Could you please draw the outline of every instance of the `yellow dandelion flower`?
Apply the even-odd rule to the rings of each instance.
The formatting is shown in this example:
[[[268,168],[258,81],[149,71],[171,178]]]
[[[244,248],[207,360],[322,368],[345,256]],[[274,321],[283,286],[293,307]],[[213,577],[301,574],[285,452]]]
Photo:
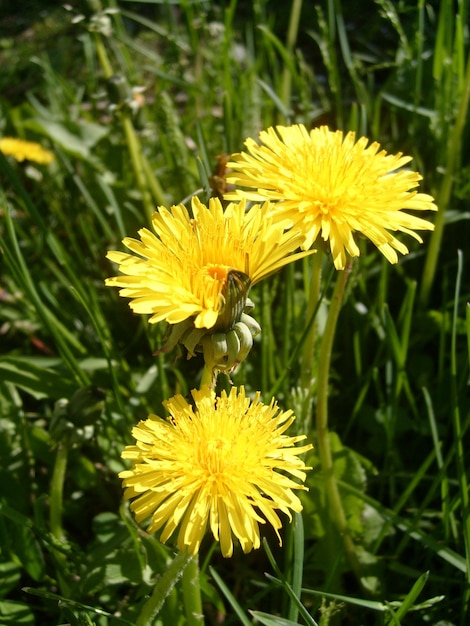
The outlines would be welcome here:
[[[249,211],[245,211],[245,201],[230,204],[224,212],[219,199],[211,198],[207,207],[195,197],[192,202],[193,219],[183,205],[173,206],[170,211],[161,206],[153,217],[152,224],[155,234],[145,228],[139,231],[140,239],[124,238],[123,243],[134,254],[112,251],[106,256],[117,264],[124,275],[106,279],[106,285],[121,287],[120,296],[131,298],[130,306],[136,313],[150,314],[149,323],[155,323],[164,320],[171,324],[178,324],[191,317],[196,329],[229,329],[243,311],[248,287],[292,261],[305,256],[305,251],[292,254],[300,245],[303,237],[300,232],[288,231],[268,217],[269,203],[253,206]],[[233,314],[225,308],[228,287],[236,294],[242,293],[244,299]],[[237,299],[236,295],[231,298],[230,305]],[[216,325],[219,318],[223,319],[223,324]]]
[[[7,156],[11,156],[20,162],[27,160],[42,164],[50,164],[55,158],[53,153],[43,148],[40,144],[15,138],[5,137],[0,139],[0,151]]]
[[[257,191],[236,191],[225,195],[227,199],[240,199],[280,201],[275,207],[278,214],[303,229],[305,236],[304,248],[310,248],[319,236],[328,241],[336,269],[345,267],[347,253],[351,256],[358,256],[360,252],[354,237],[354,232],[361,233],[371,240],[392,264],[398,261],[397,251],[405,255],[409,249],[391,233],[401,231],[423,242],[415,230],[433,230],[433,225],[424,219],[405,213],[401,209],[424,210],[436,210],[432,196],[415,191],[422,177],[419,173],[401,168],[412,160],[409,156],[387,154],[377,142],[370,143],[366,137],[355,140],[355,133],[332,132],[325,126],[308,131],[302,124],[288,127],[280,126],[260,132],[260,146],[252,139],[247,139],[245,143],[248,153],[244,152],[234,155],[227,165],[234,171],[226,181]]]
[[[132,462],[132,468],[120,473],[127,498],[132,500],[131,507],[138,523],[150,519],[148,532],[161,531],[160,540],[165,543],[177,530],[177,547],[195,555],[208,528],[220,543],[222,554],[227,558],[233,554],[235,538],[245,553],[260,547],[260,524],[270,523],[282,544],[279,533],[282,523],[277,511],[281,511],[291,520],[291,511],[299,512],[303,509],[300,500],[293,490],[302,489],[308,467],[297,456],[311,449],[312,445],[294,446],[306,436],[289,436],[284,433],[295,419],[291,411],[280,411],[274,398],[268,406],[259,401],[259,392],[252,401],[245,396],[244,388],[232,388],[228,396],[224,391],[219,398],[208,386],[193,391],[194,408],[180,394],[165,402],[170,415],[166,421],[152,414],[132,430],[137,444],[126,447],[122,456]]]

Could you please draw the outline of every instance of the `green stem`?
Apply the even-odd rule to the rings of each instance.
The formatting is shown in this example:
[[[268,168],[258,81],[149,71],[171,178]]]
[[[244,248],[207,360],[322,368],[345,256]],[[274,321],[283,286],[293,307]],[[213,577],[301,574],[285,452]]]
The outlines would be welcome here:
[[[63,443],[59,443],[55,460],[51,484],[50,503],[50,514],[49,518],[50,526],[50,530],[53,536],[61,542],[64,537],[64,533],[62,527],[63,489],[68,457],[68,449],[67,445]]]
[[[67,443],[62,442],[58,444],[51,482],[50,495],[49,525],[51,534],[59,542],[64,542],[64,533],[62,525],[63,497],[63,492],[67,465],[68,457],[68,448]],[[71,590],[65,578],[64,574],[66,570],[66,555],[55,549],[53,555],[57,570],[57,576],[60,589],[63,596],[69,599]]]
[[[164,193],[161,186],[152,169],[145,155],[141,153],[142,162],[148,185],[153,196],[153,199],[157,206],[166,206],[166,201]]]
[[[202,609],[202,605],[200,585],[200,574],[197,554],[189,562],[183,573],[182,584],[185,613],[188,626],[201,626],[204,622],[204,617]]]
[[[165,205],[165,199],[163,191],[140,147],[140,143],[136,134],[132,120],[130,111],[123,108],[121,119],[138,187],[141,193],[145,212],[149,223],[154,212],[154,201],[158,205]],[[97,53],[105,79],[110,79],[114,73],[105,46],[99,33],[95,33],[95,45]],[[150,191],[153,195],[153,201],[150,193]]]
[[[337,322],[347,281],[351,268],[351,261],[344,271],[339,271],[331,300],[327,319],[321,344],[318,364],[316,422],[318,451],[327,494],[329,511],[333,523],[342,539],[345,552],[350,565],[356,575],[360,580],[360,565],[348,525],[335,475],[328,425],[328,393],[331,356]]]
[[[322,271],[323,253],[319,251],[312,257],[311,277],[306,316],[306,324],[311,323],[309,333],[304,343],[303,347],[301,365],[301,385],[302,389],[311,389],[314,376],[314,358],[316,334],[316,322],[313,317],[318,304],[321,282]]]
[[[101,67],[105,78],[108,79],[113,76],[113,69],[111,64],[101,37],[99,33],[95,31],[94,38],[95,46]]]
[[[445,214],[450,200],[455,174],[455,169],[461,154],[461,142],[467,117],[470,100],[470,52],[469,54],[461,99],[454,126],[448,139],[446,160],[444,177],[437,198],[438,211],[436,216],[434,232],[432,234],[427,252],[421,285],[420,300],[423,307],[427,306],[435,275],[445,224]]]
[[[121,117],[123,127],[126,139],[137,184],[141,194],[147,220],[151,223],[152,217],[155,210],[150,192],[147,183],[142,157],[141,146],[133,125],[130,111],[123,109]]]
[[[200,573],[199,568],[198,555],[194,555],[188,563],[183,573],[182,585],[183,597],[187,626],[200,626],[204,624],[204,617],[202,607],[202,602],[200,584]],[[207,385],[211,388],[215,388],[216,377],[210,367],[205,364],[203,370],[200,387]]]
[[[211,389],[215,387],[216,378],[213,373],[212,369],[210,368],[205,364],[204,365],[200,385],[201,389],[204,385],[208,385]]]
[[[173,589],[176,583],[193,558],[187,552],[180,552],[175,558],[169,567],[159,579],[151,595],[144,605],[136,621],[136,626],[151,626],[153,618],[158,614],[166,599]]]

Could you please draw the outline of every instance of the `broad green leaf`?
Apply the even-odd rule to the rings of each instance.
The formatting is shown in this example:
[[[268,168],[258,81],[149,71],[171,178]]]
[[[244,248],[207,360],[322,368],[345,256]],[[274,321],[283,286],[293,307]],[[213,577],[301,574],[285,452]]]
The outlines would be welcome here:
[[[19,564],[12,561],[5,561],[0,564],[0,596],[5,597],[9,592],[11,590],[15,588],[21,578],[21,568]]]
[[[44,557],[39,543],[35,534],[33,525],[30,519],[4,502],[0,502],[0,511],[2,515],[0,518],[0,537],[4,552],[10,555],[10,558],[16,562],[21,564],[33,580],[38,581],[42,580],[45,569]]]
[[[35,622],[34,616],[30,608],[25,604],[18,602],[5,600],[0,602],[0,622],[2,626],[34,626]]]
[[[24,126],[49,137],[54,142],[58,144],[65,152],[82,158],[89,161],[92,160],[90,149],[108,133],[108,129],[104,126],[97,124],[83,121],[78,124],[74,124],[71,122],[64,124],[50,120],[36,118],[22,122]]]
[[[3,381],[11,383],[17,387],[28,393],[37,399],[48,398],[56,398],[66,397],[76,388],[63,375],[47,367],[47,360],[44,365],[42,367],[37,359],[34,363],[26,357],[0,357],[0,375]]]

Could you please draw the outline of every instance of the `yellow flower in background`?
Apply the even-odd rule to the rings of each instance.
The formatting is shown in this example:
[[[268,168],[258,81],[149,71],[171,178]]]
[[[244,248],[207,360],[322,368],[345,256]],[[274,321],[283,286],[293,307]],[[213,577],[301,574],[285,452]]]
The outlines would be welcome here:
[[[123,275],[107,279],[105,284],[122,288],[119,295],[131,299],[130,306],[137,313],[151,315],[148,322],[153,323],[165,320],[172,325],[192,318],[196,329],[214,329],[220,316],[225,323],[217,325],[223,330],[230,328],[243,310],[247,292],[250,286],[293,260],[305,256],[306,252],[293,253],[304,240],[300,232],[288,231],[268,217],[269,203],[254,206],[245,212],[245,201],[230,204],[224,211],[219,199],[211,198],[207,207],[194,197],[192,203],[193,219],[183,205],[174,206],[169,210],[161,206],[153,217],[152,223],[155,234],[145,228],[139,230],[140,240],[127,238],[122,241],[132,254],[114,251],[108,252],[107,257],[118,264]],[[242,302],[233,314],[224,310],[228,288],[235,294],[230,300],[230,308],[240,293]]]
[[[11,156],[20,162],[27,160],[35,162],[39,164],[50,164],[55,158],[53,153],[43,148],[40,144],[15,138],[5,137],[0,139],[0,151],[7,156]]]
[[[224,391],[219,398],[207,385],[200,390],[193,390],[194,408],[179,394],[164,403],[170,415],[167,420],[151,415],[132,430],[137,444],[126,447],[122,458],[132,461],[132,468],[120,473],[127,498],[132,500],[131,507],[139,524],[149,518],[148,532],[162,531],[159,539],[164,543],[177,531],[177,548],[196,555],[208,527],[221,546],[222,554],[227,558],[233,554],[234,538],[238,539],[244,553],[260,547],[260,524],[270,523],[282,544],[279,530],[282,525],[277,510],[291,518],[291,511],[300,512],[303,506],[293,489],[307,489],[302,485],[308,468],[298,456],[311,449],[312,445],[294,446],[306,436],[289,436],[284,434],[295,418],[290,410],[282,412],[273,399],[268,406],[259,401],[259,392],[252,401],[245,396],[244,388],[232,388],[228,396]]]
[[[360,252],[354,237],[355,232],[361,233],[372,241],[391,263],[399,261],[396,251],[407,254],[409,249],[391,233],[398,231],[406,233],[423,242],[415,230],[431,230],[435,227],[427,220],[405,213],[401,209],[424,210],[436,210],[432,196],[415,191],[422,177],[418,173],[401,168],[412,160],[409,156],[387,154],[377,142],[371,143],[364,136],[356,141],[354,133],[332,132],[324,125],[309,132],[302,124],[288,127],[280,126],[260,132],[260,146],[252,139],[247,139],[245,145],[248,151],[234,155],[227,165],[234,171],[226,180],[238,186],[251,188],[256,191],[237,190],[226,195],[231,200],[243,198],[258,201],[278,201],[275,209],[278,214],[303,230],[305,237],[303,248],[310,248],[319,236],[329,243],[335,267],[343,270],[347,256],[358,256]]]

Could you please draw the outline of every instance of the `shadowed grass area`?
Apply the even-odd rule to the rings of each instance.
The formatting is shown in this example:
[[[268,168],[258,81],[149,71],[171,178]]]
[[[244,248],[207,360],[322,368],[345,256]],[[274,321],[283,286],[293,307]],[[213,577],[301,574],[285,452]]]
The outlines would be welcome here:
[[[94,624],[98,626],[199,624],[200,599],[206,624],[414,625],[468,623],[470,522],[468,496],[469,355],[470,351],[468,243],[470,58],[468,2],[342,2],[338,0],[305,3],[181,1],[139,2],[27,3],[27,12],[8,2],[0,9],[0,136],[35,141],[55,155],[49,165],[0,154],[0,619],[2,625]],[[123,497],[118,473],[127,467],[120,453],[133,442],[131,428],[151,413],[164,416],[163,401],[199,386],[204,366],[201,355],[188,360],[183,350],[162,351],[168,329],[165,323],[151,325],[103,282],[117,270],[106,258],[107,250],[124,250],[121,240],[150,225],[154,208],[188,202],[194,194],[204,202],[231,189],[225,179],[228,156],[271,125],[295,123],[351,131],[379,142],[387,152],[412,155],[411,167],[423,174],[420,191],[433,195],[440,210],[429,218],[437,225],[420,246],[403,237],[411,252],[392,267],[367,240],[358,238],[361,254],[352,266],[339,311],[327,379],[330,448],[334,475],[358,564],[354,569],[335,524],[324,479],[315,423],[318,371],[305,372],[308,355],[319,353],[337,278],[329,257],[318,254],[287,266],[252,289],[253,314],[262,328],[248,357],[230,377],[219,376],[217,390],[239,384],[297,415],[291,434],[305,434],[315,448],[306,455],[308,492],[301,494],[303,513],[283,517],[282,549],[268,523],[262,526],[262,549],[224,559],[208,533],[195,564],[137,525]],[[322,270],[320,284],[311,280]]]

